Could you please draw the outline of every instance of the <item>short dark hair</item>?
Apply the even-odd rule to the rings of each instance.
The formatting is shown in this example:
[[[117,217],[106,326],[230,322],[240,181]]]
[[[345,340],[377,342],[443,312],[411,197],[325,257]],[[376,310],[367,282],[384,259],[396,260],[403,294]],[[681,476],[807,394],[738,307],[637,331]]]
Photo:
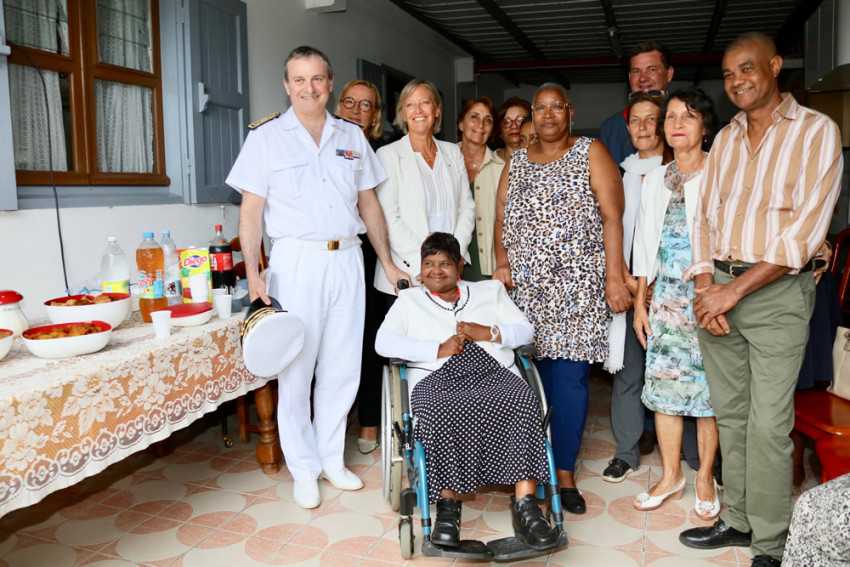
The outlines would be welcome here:
[[[328,58],[322,51],[310,46],[299,46],[291,51],[285,60],[284,71],[284,79],[288,82],[288,63],[293,59],[298,59],[307,58],[313,56],[320,57],[324,62],[328,76],[328,79],[333,79],[333,71]]]
[[[678,90],[670,95],[664,103],[661,110],[661,121],[658,126],[663,130],[664,124],[663,124],[669,104],[671,100],[679,100],[684,103],[689,110],[699,113],[702,119],[705,135],[706,142],[710,145],[718,130],[719,124],[719,118],[717,114],[713,100],[705,91],[698,87],[693,86],[689,86]]]
[[[770,58],[777,54],[777,52],[774,40],[764,33],[758,32],[748,32],[739,36],[729,43],[725,49],[724,53],[727,54],[749,44],[754,43],[762,46],[768,50]]]
[[[487,96],[481,96],[479,97],[469,98],[464,101],[460,110],[458,113],[456,123],[458,125],[464,120],[466,116],[476,104],[481,104],[485,106],[493,118],[494,126],[493,130],[491,132],[491,139],[496,131],[495,124],[497,120],[494,104],[491,98]],[[458,135],[462,134],[458,128]]]
[[[530,118],[532,113],[531,104],[525,99],[518,97],[508,97],[498,108],[496,112],[497,126],[495,137],[496,146],[500,148],[504,147],[504,143],[501,139],[500,135],[501,131],[501,122],[505,117],[509,109],[513,107],[520,107],[526,110]]]
[[[658,51],[661,56],[661,61],[665,69],[669,69],[672,65],[672,61],[669,49],[662,43],[652,40],[654,41],[645,41],[634,46],[629,55],[629,67],[631,64],[631,59],[637,55],[654,51]]]
[[[430,255],[444,253],[455,265],[459,265],[461,258],[460,246],[458,241],[452,234],[441,232],[434,232],[426,238],[421,247],[421,261]]]

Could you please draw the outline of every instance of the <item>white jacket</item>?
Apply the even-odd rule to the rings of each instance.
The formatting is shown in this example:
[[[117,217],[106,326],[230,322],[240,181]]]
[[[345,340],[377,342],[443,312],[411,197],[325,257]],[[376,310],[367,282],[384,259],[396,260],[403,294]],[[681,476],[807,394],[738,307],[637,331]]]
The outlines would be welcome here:
[[[660,243],[665,215],[672,192],[664,186],[664,175],[668,165],[662,165],[649,172],[644,178],[641,193],[641,201],[637,221],[634,241],[632,274],[637,277],[646,276],[648,284],[655,280],[659,266],[657,256]],[[684,186],[686,215],[689,236],[693,242],[693,223],[696,212],[700,181],[702,172],[685,182]]]
[[[426,205],[425,191],[409,135],[378,150],[377,155],[389,177],[375,189],[385,216],[393,262],[399,268],[407,272],[414,280],[420,271],[420,250],[422,243],[430,233]],[[469,261],[468,249],[475,224],[475,203],[471,194],[464,159],[458,147],[452,143],[434,140],[443,159],[449,167],[452,193],[452,232],[459,242],[464,260]],[[376,289],[385,293],[395,294],[393,285],[387,280],[382,265],[378,262],[374,282]]]

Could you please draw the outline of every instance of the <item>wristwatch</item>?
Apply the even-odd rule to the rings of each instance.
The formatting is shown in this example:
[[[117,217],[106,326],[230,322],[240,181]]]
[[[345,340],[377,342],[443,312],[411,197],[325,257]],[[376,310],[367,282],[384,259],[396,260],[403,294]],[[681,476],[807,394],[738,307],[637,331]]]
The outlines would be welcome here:
[[[497,325],[492,325],[490,328],[491,338],[491,342],[496,342],[496,340],[499,336],[500,334],[500,330]]]

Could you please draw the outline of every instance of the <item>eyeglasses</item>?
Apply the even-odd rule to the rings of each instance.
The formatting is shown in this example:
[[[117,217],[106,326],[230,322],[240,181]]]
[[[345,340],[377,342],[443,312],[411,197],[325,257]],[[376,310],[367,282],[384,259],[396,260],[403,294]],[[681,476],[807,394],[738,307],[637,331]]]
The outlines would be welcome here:
[[[366,112],[370,111],[373,107],[373,103],[371,101],[364,99],[357,101],[352,97],[346,97],[342,99],[342,104],[345,108],[350,109],[354,108],[355,105],[358,105],[361,111]]]
[[[628,98],[630,101],[642,95],[646,95],[655,98],[665,98],[667,95],[666,91],[662,90],[647,90],[643,91],[636,91],[629,94]]]
[[[564,113],[566,109],[573,106],[563,101],[555,101],[551,103],[535,103],[532,107],[533,113],[540,114],[544,112],[548,109],[551,109],[553,113],[557,114]]]
[[[506,117],[502,119],[500,123],[503,127],[508,128],[512,126],[520,127],[528,118],[523,116],[518,116],[513,119]]]

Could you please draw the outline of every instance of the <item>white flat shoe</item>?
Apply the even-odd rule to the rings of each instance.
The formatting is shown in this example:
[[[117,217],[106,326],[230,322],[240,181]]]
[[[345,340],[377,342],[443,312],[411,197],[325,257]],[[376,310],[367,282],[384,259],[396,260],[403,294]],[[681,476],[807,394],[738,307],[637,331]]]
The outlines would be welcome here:
[[[308,509],[312,509],[318,507],[321,502],[321,497],[319,491],[318,483],[315,479],[310,481],[295,481],[293,487],[293,495],[296,503],[303,508]]]
[[[694,509],[696,513],[701,519],[708,520],[713,520],[719,515],[721,508],[719,497],[719,489],[715,480],[714,484],[715,492],[715,497],[713,502],[705,501],[700,500],[698,494],[695,497]]]
[[[358,451],[362,454],[368,454],[372,452],[379,446],[379,440],[374,440],[358,439]]]
[[[346,468],[342,468],[341,470],[335,471],[323,471],[321,477],[325,478],[334,486],[342,490],[360,490],[363,486],[362,480],[356,475]]]
[[[647,511],[654,510],[661,506],[666,499],[677,500],[681,498],[683,494],[686,482],[684,476],[680,483],[672,490],[668,492],[650,496],[647,490],[637,496],[633,504],[635,508],[640,511]]]

